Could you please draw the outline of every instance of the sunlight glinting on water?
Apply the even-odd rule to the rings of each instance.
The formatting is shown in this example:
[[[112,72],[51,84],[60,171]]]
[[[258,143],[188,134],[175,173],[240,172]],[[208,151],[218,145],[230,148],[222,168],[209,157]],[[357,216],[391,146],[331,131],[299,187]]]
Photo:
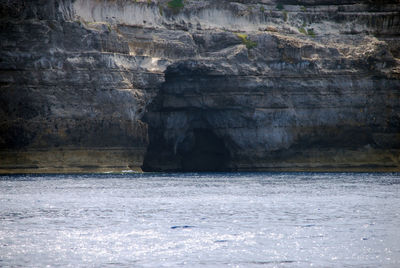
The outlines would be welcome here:
[[[260,267],[398,267],[400,263],[400,174],[258,173],[161,174],[9,176],[0,177],[0,267],[42,267],[47,265],[66,267],[181,267]]]

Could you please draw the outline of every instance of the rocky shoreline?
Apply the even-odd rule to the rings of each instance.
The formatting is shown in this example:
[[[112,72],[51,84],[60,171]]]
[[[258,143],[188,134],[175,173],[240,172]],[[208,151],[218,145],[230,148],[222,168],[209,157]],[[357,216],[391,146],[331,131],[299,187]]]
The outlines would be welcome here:
[[[1,48],[0,56],[0,173],[70,172],[173,171],[400,171],[400,1],[332,1],[324,0],[284,1],[262,0],[246,1],[232,0],[140,1],[53,0],[49,1],[0,1]]]

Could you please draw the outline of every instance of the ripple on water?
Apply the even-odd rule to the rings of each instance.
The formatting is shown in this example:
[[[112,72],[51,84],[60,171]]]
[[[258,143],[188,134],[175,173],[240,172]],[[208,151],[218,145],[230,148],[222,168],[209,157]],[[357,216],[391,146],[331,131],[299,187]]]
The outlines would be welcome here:
[[[400,175],[395,173],[366,174],[326,173],[207,173],[177,174],[160,173],[160,174],[48,175],[0,176],[0,267],[42,267],[47,265],[69,267],[159,267],[163,266],[212,267],[232,266],[237,267],[302,267],[306,266],[325,267],[400,267]]]

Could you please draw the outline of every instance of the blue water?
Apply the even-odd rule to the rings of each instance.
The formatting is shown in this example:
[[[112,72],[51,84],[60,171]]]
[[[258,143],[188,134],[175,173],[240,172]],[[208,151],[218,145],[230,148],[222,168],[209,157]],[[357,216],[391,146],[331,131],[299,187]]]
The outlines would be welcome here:
[[[207,173],[199,174],[58,175],[12,176],[0,176],[0,267],[123,267],[390,267],[400,267],[400,174],[270,173]]]

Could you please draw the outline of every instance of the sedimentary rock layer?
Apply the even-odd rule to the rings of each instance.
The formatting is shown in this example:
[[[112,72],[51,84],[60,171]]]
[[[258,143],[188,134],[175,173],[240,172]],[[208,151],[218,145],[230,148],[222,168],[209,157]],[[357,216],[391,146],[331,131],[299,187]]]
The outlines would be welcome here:
[[[169,1],[101,1],[89,0],[61,1],[1,1],[0,103],[0,172],[80,172],[138,170],[142,167],[147,171],[302,170],[400,171],[400,6],[398,1],[205,1],[185,1],[175,6]]]

